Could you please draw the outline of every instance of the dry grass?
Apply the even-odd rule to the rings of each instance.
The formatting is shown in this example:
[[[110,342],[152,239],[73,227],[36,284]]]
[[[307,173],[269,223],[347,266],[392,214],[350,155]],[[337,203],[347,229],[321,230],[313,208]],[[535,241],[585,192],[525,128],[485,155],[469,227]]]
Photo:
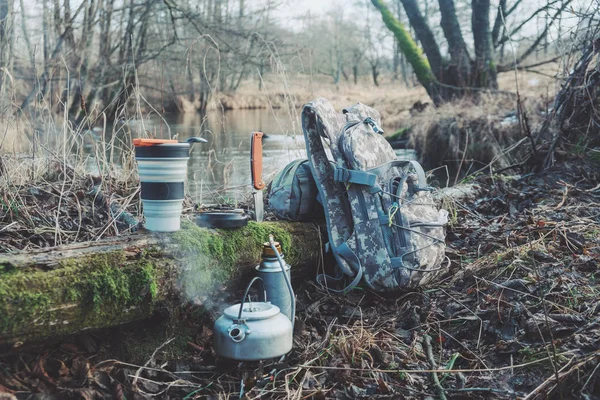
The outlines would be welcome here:
[[[19,153],[30,152],[31,146],[30,138],[25,128],[26,126],[21,118],[10,116],[6,117],[0,117],[0,153]]]
[[[111,133],[105,120],[103,129],[91,131],[73,125],[68,119],[46,113],[42,104],[31,117],[21,114],[5,115],[0,118],[0,127],[4,130],[0,140],[0,230],[2,237],[0,244],[0,252],[32,249],[74,242],[94,240],[133,231],[137,228],[137,222],[133,216],[138,214],[140,209],[139,190],[131,143],[131,131],[122,132],[122,124],[115,125]]]
[[[409,116],[408,111],[416,101],[427,101],[427,95],[423,88],[419,86],[407,88],[400,82],[385,82],[378,86],[374,86],[370,81],[362,81],[355,85],[350,83],[342,82],[337,86],[327,79],[323,78],[313,81],[310,76],[298,76],[291,77],[284,88],[279,77],[271,75],[263,80],[263,91],[259,92],[255,82],[246,82],[235,94],[217,93],[217,99],[216,104],[222,104],[226,109],[259,108],[284,108],[289,106],[289,96],[293,101],[294,107],[298,110],[306,103],[316,98],[322,97],[326,98],[339,110],[349,105],[359,102],[372,106],[381,112],[387,126],[393,128],[394,122],[400,115]]]
[[[294,106],[299,109],[302,105],[318,97],[326,97],[338,110],[360,101],[381,111],[385,126],[389,129],[396,129],[404,125],[406,119],[410,118],[410,110],[417,101],[425,103],[430,101],[424,89],[418,84],[408,87],[401,81],[393,81],[389,76],[382,78],[379,86],[375,86],[369,79],[364,78],[355,85],[345,81],[335,85],[330,78],[321,76],[297,75],[285,78],[285,82],[282,82],[282,75],[272,74],[263,78],[262,90],[259,90],[257,83],[253,81],[246,81],[235,94],[227,93],[215,93],[215,98],[211,105],[214,108],[236,109],[283,108],[289,105],[289,97],[292,98]],[[498,74],[499,90],[516,92],[517,84],[522,97],[544,98],[554,94],[559,83],[553,76],[558,74],[558,64],[550,64],[541,71],[544,75],[520,70],[516,79],[514,71]]]
[[[531,129],[535,129],[542,122],[545,104],[537,99],[526,99],[523,104],[527,118],[528,126],[520,124],[514,99],[500,96],[484,96],[477,102],[463,100],[446,104],[436,109],[430,107],[412,116],[406,123],[405,127],[410,130],[411,143],[417,151],[423,164],[430,169],[446,164],[453,174],[464,176],[484,168],[494,171],[520,162],[531,152],[530,142],[528,136]]]

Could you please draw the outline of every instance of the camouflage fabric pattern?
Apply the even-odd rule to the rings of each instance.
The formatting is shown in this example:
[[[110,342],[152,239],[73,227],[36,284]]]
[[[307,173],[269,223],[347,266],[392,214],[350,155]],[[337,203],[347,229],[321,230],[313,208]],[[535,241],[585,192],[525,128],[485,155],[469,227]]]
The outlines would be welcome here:
[[[435,280],[437,276],[447,271],[443,268],[439,269],[445,257],[445,222],[440,220],[441,215],[437,208],[431,192],[425,191],[414,193],[410,187],[414,187],[412,182],[417,180],[416,175],[409,175],[408,183],[404,185],[402,197],[403,201],[399,209],[406,221],[406,225],[410,230],[410,247],[416,251],[411,268],[429,272],[418,272],[410,271],[410,287],[421,286]]]
[[[380,113],[374,109],[361,103],[358,103],[350,107],[344,108],[343,113],[346,117],[346,122],[355,121],[361,122],[368,117],[371,117],[377,124],[381,125],[381,120]]]
[[[363,186],[352,184],[348,189],[348,193],[355,225],[355,236],[357,240],[357,247],[356,252],[362,264],[364,275],[364,279],[368,286],[377,291],[384,291],[406,286],[408,282],[407,274],[397,273],[392,266],[390,254],[385,243],[391,241],[391,235],[385,236],[380,222],[381,202],[379,196],[368,193]],[[362,171],[377,167],[396,159],[393,149],[381,135],[376,133],[367,125],[361,122],[367,117],[373,118],[380,125],[379,113],[361,104],[345,109],[347,121],[356,124],[348,124],[339,142],[339,146],[344,156],[347,168]],[[377,178],[380,186],[393,175],[395,171],[390,171]]]
[[[429,282],[436,275],[443,272],[439,267],[444,255],[444,225],[439,223],[440,217],[429,192],[416,190],[415,178],[405,169],[397,166],[381,169],[377,172],[377,191],[363,185],[355,184],[345,185],[332,179],[333,169],[328,163],[324,164],[327,157],[321,138],[328,138],[331,154],[330,159],[335,160],[338,166],[351,170],[365,171],[397,160],[395,153],[387,141],[364,121],[368,116],[379,126],[381,116],[374,109],[359,103],[343,110],[345,115],[337,114],[331,105],[323,98],[304,106],[303,115],[303,126],[307,140],[307,149],[318,185],[327,199],[326,213],[330,232],[330,241],[336,248],[344,242],[359,259],[365,283],[372,289],[378,291],[388,291],[415,286]],[[344,258],[335,254],[342,269],[348,276],[348,264]],[[421,271],[436,270],[435,274]],[[412,164],[406,163],[406,169]]]
[[[318,99],[303,106],[302,115],[302,125],[312,172],[322,199],[326,217],[330,246],[336,247],[348,241],[351,237],[354,229],[351,211],[348,203],[346,189],[342,183],[333,181],[334,168],[331,162],[335,164],[341,158],[341,154],[335,145],[330,147],[331,155],[327,152],[323,142],[324,138],[330,143],[336,143],[346,121],[343,115],[336,112],[332,105],[325,99]],[[336,260],[343,273],[349,276],[353,276],[357,273],[346,261],[336,255]]]

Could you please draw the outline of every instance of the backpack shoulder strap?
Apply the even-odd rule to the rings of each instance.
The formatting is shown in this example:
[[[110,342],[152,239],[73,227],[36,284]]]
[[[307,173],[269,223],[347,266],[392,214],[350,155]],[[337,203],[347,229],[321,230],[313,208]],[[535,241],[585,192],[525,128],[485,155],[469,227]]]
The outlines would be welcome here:
[[[361,280],[362,270],[358,257],[353,252],[354,245],[348,245],[348,241],[353,239],[354,226],[345,184],[334,179],[335,165],[344,165],[343,156],[338,147],[338,141],[346,121],[344,115],[336,112],[332,105],[325,99],[318,99],[305,105],[302,111],[302,125],[306,143],[307,154],[311,170],[316,183],[325,213],[330,248],[335,257],[339,267],[345,275],[354,277],[353,287]],[[324,142],[328,142],[327,148]]]

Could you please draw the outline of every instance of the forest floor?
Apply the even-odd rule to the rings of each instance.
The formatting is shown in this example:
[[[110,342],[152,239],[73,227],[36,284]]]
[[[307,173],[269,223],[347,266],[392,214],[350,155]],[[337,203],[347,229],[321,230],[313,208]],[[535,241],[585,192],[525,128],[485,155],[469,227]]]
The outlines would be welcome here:
[[[518,177],[485,175],[470,179],[468,195],[461,199],[451,196],[442,201],[452,218],[447,234],[447,253],[452,261],[452,272],[443,280],[421,290],[387,298],[360,288],[343,297],[330,294],[312,282],[314,277],[295,277],[294,282],[298,303],[294,348],[283,360],[261,364],[227,362],[216,358],[212,346],[211,325],[221,308],[188,306],[181,310],[166,310],[148,323],[71,337],[0,356],[0,399],[189,399],[212,398],[412,399],[433,398],[470,399],[539,399],[600,398],[600,275],[600,169],[597,161],[573,158],[542,173]],[[213,303],[234,302],[242,292],[224,290],[213,295]],[[178,324],[161,330],[155,327],[177,318]]]

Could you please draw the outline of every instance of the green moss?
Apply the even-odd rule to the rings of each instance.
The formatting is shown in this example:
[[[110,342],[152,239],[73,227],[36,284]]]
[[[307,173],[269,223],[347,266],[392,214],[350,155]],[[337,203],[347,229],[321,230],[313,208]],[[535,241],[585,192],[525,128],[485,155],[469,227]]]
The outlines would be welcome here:
[[[241,260],[259,264],[263,243],[268,241],[269,234],[273,234],[280,243],[288,261],[292,262],[297,258],[298,254],[292,250],[292,236],[286,228],[287,224],[279,223],[259,223],[251,222],[244,228],[224,231],[201,228],[192,223],[184,222],[181,230],[173,234],[174,241],[178,244],[180,251],[177,257],[184,262],[180,281],[181,287],[188,298],[192,299],[201,294],[209,293],[230,280],[239,270]]]
[[[40,338],[75,332],[89,327],[98,328],[108,327],[147,317],[152,314],[158,302],[184,293],[190,299],[207,294],[227,283],[243,267],[259,263],[263,244],[271,233],[281,243],[288,262],[295,266],[300,259],[309,260],[317,259],[317,254],[303,254],[302,252],[320,250],[304,244],[306,237],[292,237],[295,223],[260,223],[250,222],[246,228],[226,231],[210,230],[185,222],[182,230],[171,235],[164,235],[167,252],[155,247],[149,247],[136,256],[120,251],[68,259],[49,269],[42,269],[35,266],[2,268],[0,274],[0,342],[15,338]],[[172,293],[171,289],[176,278],[180,290]]]
[[[31,320],[38,326],[43,326],[48,334],[58,334],[64,330],[69,330],[68,325],[92,326],[96,327],[109,326],[126,313],[138,312],[147,314],[153,307],[158,294],[157,285],[158,276],[153,264],[154,260],[143,257],[132,263],[125,263],[125,254],[121,252],[108,253],[67,260],[50,271],[26,269],[0,275],[0,332],[16,334],[27,334],[26,329],[31,326]]]
[[[390,136],[387,138],[390,140],[396,140],[401,139],[405,137],[410,133],[410,129],[409,127],[405,127],[398,130]]]
[[[404,25],[394,17],[393,13],[387,7],[383,0],[371,0],[372,4],[381,12],[382,19],[386,26],[394,35],[398,42],[400,49],[405,56],[407,60],[411,65],[419,81],[425,88],[434,101],[436,101],[435,88],[436,79],[432,71],[429,63],[422,51],[417,45],[414,39],[413,39]]]

